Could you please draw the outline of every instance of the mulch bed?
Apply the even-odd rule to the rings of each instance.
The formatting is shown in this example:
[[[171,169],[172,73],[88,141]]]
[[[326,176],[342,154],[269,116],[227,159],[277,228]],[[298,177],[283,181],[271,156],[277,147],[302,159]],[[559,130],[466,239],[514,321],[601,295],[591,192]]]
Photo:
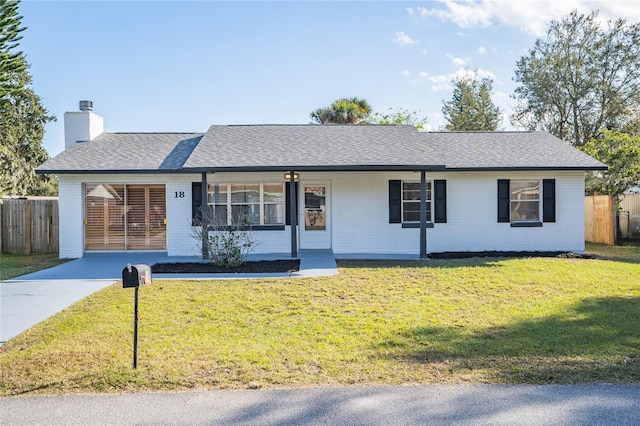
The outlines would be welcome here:
[[[259,261],[247,262],[241,266],[230,268],[219,267],[212,263],[203,263],[199,262],[189,263],[185,262],[179,263],[155,263],[151,268],[153,273],[161,273],[165,274],[178,273],[283,273],[299,271],[300,260],[278,260],[276,261]]]
[[[574,252],[525,252],[503,251],[485,251],[481,252],[452,252],[432,253],[428,255],[429,258],[434,259],[463,259],[475,257],[481,257],[494,258],[498,257],[513,258],[540,257],[572,258],[575,259],[593,259],[594,257],[590,255],[573,253]]]

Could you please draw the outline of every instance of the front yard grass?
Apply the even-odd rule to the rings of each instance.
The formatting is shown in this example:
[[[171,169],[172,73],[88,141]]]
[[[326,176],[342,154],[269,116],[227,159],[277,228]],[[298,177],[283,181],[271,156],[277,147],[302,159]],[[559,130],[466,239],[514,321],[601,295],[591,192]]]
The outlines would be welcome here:
[[[21,255],[16,255],[4,253],[0,253],[0,281],[6,280],[55,266],[68,261],[70,259],[59,259],[57,254],[43,254]]]
[[[415,262],[339,261],[340,275],[326,278],[219,281],[159,281],[141,288],[138,369],[132,369],[133,291],[116,284],[95,294],[0,346],[0,395],[48,393],[279,387],[338,385],[469,383],[640,383],[640,263],[626,261],[543,258],[511,259],[476,259]]]
[[[633,240],[630,239],[626,240],[620,240],[617,245],[612,246],[603,244],[587,243],[585,253],[596,257],[602,259],[614,260],[618,261],[640,263],[640,240]]]

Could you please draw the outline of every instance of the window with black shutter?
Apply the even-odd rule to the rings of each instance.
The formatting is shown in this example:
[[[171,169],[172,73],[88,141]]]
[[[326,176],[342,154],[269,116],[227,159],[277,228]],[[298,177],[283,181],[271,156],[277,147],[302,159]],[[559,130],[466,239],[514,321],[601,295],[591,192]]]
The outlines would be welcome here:
[[[291,225],[291,219],[290,198],[290,181],[285,182],[285,215],[286,225]],[[297,197],[298,193],[298,182],[294,182],[294,190]],[[296,216],[298,213],[298,204],[296,201],[294,208]]]
[[[202,182],[192,182],[192,225],[202,222]]]
[[[389,180],[389,223],[402,223],[402,181],[398,180]]]
[[[543,222],[556,222],[555,193],[555,179],[543,179]]]
[[[435,215],[434,220],[435,223],[447,223],[447,215],[446,192],[446,180],[434,180],[434,211]]]

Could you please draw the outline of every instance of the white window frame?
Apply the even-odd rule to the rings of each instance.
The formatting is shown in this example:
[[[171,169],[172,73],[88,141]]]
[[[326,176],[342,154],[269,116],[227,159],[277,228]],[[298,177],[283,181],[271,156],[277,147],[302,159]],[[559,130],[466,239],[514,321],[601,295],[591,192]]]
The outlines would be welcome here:
[[[510,223],[536,223],[541,222],[542,212],[542,180],[538,179],[510,179],[509,202]],[[514,199],[514,194],[513,187],[514,182],[518,182],[522,183],[527,182],[537,182],[537,199]],[[514,208],[514,203],[537,203],[537,218],[526,218],[514,217],[514,215],[518,214]]]
[[[420,223],[420,220],[412,221],[405,220],[405,203],[411,203],[420,202],[420,198],[417,200],[405,200],[405,192],[412,192],[416,190],[405,190],[405,184],[417,184],[419,189],[420,183],[419,181],[401,181],[401,195],[402,193],[401,202],[401,219],[402,223]],[[426,190],[427,198],[426,202],[427,206],[427,223],[432,223],[433,197],[433,182],[430,180],[426,181],[427,188]]]
[[[286,218],[285,209],[286,196],[285,191],[285,184],[281,182],[217,182],[208,184],[207,193],[207,204],[211,217],[215,218],[215,210],[216,206],[226,206],[226,211],[227,221],[226,226],[233,226],[233,206],[255,205],[259,205],[259,223],[251,223],[252,226],[281,226],[285,225]],[[232,185],[259,185],[259,202],[244,202],[242,203],[232,202],[232,193],[231,189]],[[282,209],[282,223],[265,223],[265,205],[280,205]],[[272,186],[280,185],[282,189],[282,202],[277,202],[269,201],[265,202],[264,191],[265,185]],[[208,188],[216,185],[221,186],[225,186],[226,203],[215,203],[214,191]]]

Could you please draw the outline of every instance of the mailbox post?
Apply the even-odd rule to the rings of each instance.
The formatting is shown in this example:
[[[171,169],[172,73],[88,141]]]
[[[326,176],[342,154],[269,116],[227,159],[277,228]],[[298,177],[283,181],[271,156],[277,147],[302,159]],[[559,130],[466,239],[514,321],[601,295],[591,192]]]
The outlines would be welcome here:
[[[152,280],[151,267],[145,264],[128,265],[122,270],[122,278],[123,288],[135,288],[134,305],[134,319],[133,364],[133,368],[137,370],[137,352],[138,330],[139,311],[138,308],[139,294],[138,292],[141,285],[151,284]]]

